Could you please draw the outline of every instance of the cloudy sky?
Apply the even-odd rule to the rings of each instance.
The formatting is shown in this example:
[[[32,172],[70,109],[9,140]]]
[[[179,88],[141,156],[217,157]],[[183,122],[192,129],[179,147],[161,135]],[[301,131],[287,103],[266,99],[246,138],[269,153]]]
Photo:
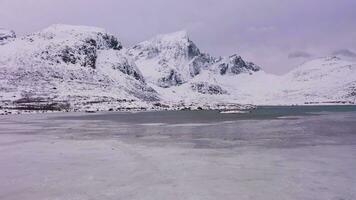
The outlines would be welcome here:
[[[260,65],[268,72],[281,74],[286,72],[305,60],[332,54],[341,54],[351,57],[356,57],[356,0],[0,0],[0,27],[12,29],[21,35],[36,31],[55,23],[98,26],[104,28],[118,36],[124,45],[128,46],[147,39],[157,34],[172,32],[183,29],[188,31],[192,40],[199,46],[202,51],[217,55],[228,55],[236,53]]]

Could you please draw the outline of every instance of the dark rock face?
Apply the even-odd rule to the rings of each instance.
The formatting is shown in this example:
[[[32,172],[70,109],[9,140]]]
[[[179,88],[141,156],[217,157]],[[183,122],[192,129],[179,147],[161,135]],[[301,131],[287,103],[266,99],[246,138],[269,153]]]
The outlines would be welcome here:
[[[223,63],[218,66],[218,67],[221,75],[225,75],[226,74],[229,67],[230,66],[226,63]]]
[[[345,86],[349,88],[349,93],[348,97],[352,97],[356,98],[356,82],[352,82],[354,83],[349,84],[351,85]]]
[[[49,64],[51,65],[63,63],[68,64],[78,64],[83,67],[87,67],[89,68],[96,69],[96,63],[98,55],[98,50],[107,50],[112,49],[118,51],[122,49],[121,45],[118,41],[116,37],[108,34],[99,32],[94,35],[89,35],[83,39],[76,39],[74,33],[71,39],[69,36],[68,40],[73,39],[75,43],[63,44],[56,42],[51,43],[43,48],[44,50],[35,54],[34,56],[45,61],[50,62]],[[22,39],[32,42],[38,39],[44,39],[50,41],[57,39],[54,36],[48,33],[45,34],[41,33],[33,34],[28,36]]]
[[[0,45],[6,44],[6,43],[12,39],[15,39],[16,37],[16,36],[15,32],[10,30],[0,29]]]
[[[191,59],[195,58],[196,56],[200,56],[201,54],[200,50],[198,48],[192,41],[188,39],[188,44],[187,48],[188,52],[188,58]]]
[[[125,59],[120,62],[114,63],[113,64],[111,67],[116,70],[118,70],[125,74],[129,75],[133,77],[137,80],[142,81],[140,82],[145,83],[144,77],[142,75],[134,63],[130,63],[127,59]]]
[[[158,82],[160,87],[167,88],[173,86],[175,86],[183,84],[183,81],[180,74],[174,70],[172,69],[168,72],[170,73],[166,76],[161,78]]]
[[[255,65],[254,64],[249,62],[245,62],[241,57],[236,55],[233,55],[229,57],[229,63],[223,63],[226,64],[222,66],[220,73],[225,74],[228,69],[229,69],[232,74],[240,74],[244,72],[251,71],[255,72],[260,70],[260,68]]]
[[[237,75],[243,73],[250,73],[260,71],[260,67],[259,67],[253,63],[244,61],[241,57],[236,55],[232,55],[226,60],[225,58],[225,60],[221,58],[217,61],[217,67],[220,74],[220,75],[231,74]]]
[[[79,64],[84,67],[89,67],[94,69],[96,68],[97,50],[97,45],[95,40],[91,39],[89,39],[80,46],[76,47],[70,47],[68,46],[61,51],[59,55],[58,55],[64,63],[69,64]]]
[[[217,95],[228,94],[228,92],[220,87],[220,86],[207,83],[208,82],[198,82],[200,83],[195,83],[191,84],[191,86],[192,90],[202,94]]]
[[[200,74],[201,70],[209,68],[210,65],[213,64],[213,58],[206,54],[200,54],[196,56],[195,56],[191,62],[190,61],[189,68],[190,76],[193,77],[194,77],[199,74]]]
[[[54,101],[51,99],[49,99],[41,97],[32,97],[28,96],[17,100],[13,102],[14,106],[13,109],[20,110],[30,110],[49,111],[61,111],[70,110],[71,106],[68,102],[62,101]]]
[[[132,47],[133,50],[141,52],[137,55],[136,59],[142,58],[147,59],[151,59],[159,55],[161,52],[159,48],[152,46],[148,46],[136,45]],[[132,52],[129,52],[128,54],[129,56],[133,56]]]
[[[103,45],[110,49],[119,50],[121,50],[123,48],[121,44],[119,42],[117,38],[111,35],[99,33],[98,35],[100,39],[101,36],[102,38],[105,42],[107,44]]]
[[[242,59],[240,56],[234,56],[230,57],[230,62],[231,66],[230,68],[232,73],[235,74],[239,74],[243,72],[243,69],[247,67],[247,65]]]
[[[122,48],[121,44],[118,41],[114,36],[102,33],[98,33],[96,38],[89,38],[87,39],[79,45],[78,46],[70,47],[67,46],[59,55],[64,63],[69,64],[69,63],[74,64],[79,64],[84,67],[89,67],[94,69],[96,68],[97,50],[107,50],[105,49],[121,50]]]
[[[138,85],[137,83],[135,86],[135,90],[133,91],[129,91],[129,93],[136,97],[140,99],[148,102],[152,102],[159,101],[160,99],[158,96],[157,92],[152,88],[142,84]]]

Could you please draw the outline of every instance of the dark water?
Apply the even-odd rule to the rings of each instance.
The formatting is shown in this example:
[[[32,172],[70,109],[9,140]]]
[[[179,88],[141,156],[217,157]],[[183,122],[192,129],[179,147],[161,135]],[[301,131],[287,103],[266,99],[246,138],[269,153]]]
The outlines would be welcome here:
[[[123,123],[133,124],[150,123],[166,123],[171,124],[194,123],[210,123],[227,121],[248,120],[266,120],[275,119],[281,117],[306,116],[307,115],[319,115],[323,112],[356,112],[356,106],[350,105],[345,106],[261,106],[247,114],[222,114],[218,111],[172,111],[150,112],[126,113],[116,113],[96,114],[70,117],[66,116],[65,119],[78,120],[108,120]],[[57,119],[63,119],[62,117]]]
[[[195,148],[228,148],[249,146],[277,148],[291,148],[304,146],[356,144],[356,106],[298,106],[294,107],[282,106],[265,106],[257,109],[248,114],[221,114],[216,111],[175,111],[153,112],[127,113],[68,114],[60,114],[48,115],[39,119],[34,116],[26,120],[16,119],[31,127],[27,129],[15,130],[19,133],[52,135],[65,138],[90,140],[94,139],[115,138],[131,142],[152,145],[160,145],[183,144],[191,145]],[[2,132],[7,132],[4,128]]]

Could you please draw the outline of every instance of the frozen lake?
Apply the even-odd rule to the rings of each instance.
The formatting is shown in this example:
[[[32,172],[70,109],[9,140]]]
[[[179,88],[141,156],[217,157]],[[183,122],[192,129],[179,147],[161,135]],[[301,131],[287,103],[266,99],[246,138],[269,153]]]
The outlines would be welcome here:
[[[308,107],[262,107],[249,114],[223,114],[213,111],[207,111],[124,113],[100,113],[94,114],[70,113],[0,116],[0,200],[36,200],[139,199],[158,200],[172,199],[283,200],[356,200],[356,106],[310,106]]]

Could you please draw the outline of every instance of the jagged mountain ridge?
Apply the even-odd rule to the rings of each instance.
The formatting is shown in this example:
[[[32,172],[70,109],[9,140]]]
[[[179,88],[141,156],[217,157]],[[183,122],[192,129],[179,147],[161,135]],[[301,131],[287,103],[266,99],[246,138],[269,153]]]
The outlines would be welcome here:
[[[280,76],[269,74],[253,63],[244,61],[240,56],[234,55],[227,57],[214,57],[202,52],[190,39],[185,31],[159,36],[126,49],[115,36],[99,28],[81,26],[59,25],[54,25],[41,31],[17,38],[14,32],[11,37],[6,37],[7,42],[0,46],[0,107],[18,103],[33,101],[41,103],[51,103],[66,102],[70,108],[80,110],[93,108],[103,110],[131,107],[153,108],[155,104],[168,106],[177,105],[190,105],[241,104],[275,105],[280,104],[286,105],[310,103],[341,102],[356,102],[356,75],[355,62],[345,60],[335,57],[321,58],[304,64],[286,75]]]

